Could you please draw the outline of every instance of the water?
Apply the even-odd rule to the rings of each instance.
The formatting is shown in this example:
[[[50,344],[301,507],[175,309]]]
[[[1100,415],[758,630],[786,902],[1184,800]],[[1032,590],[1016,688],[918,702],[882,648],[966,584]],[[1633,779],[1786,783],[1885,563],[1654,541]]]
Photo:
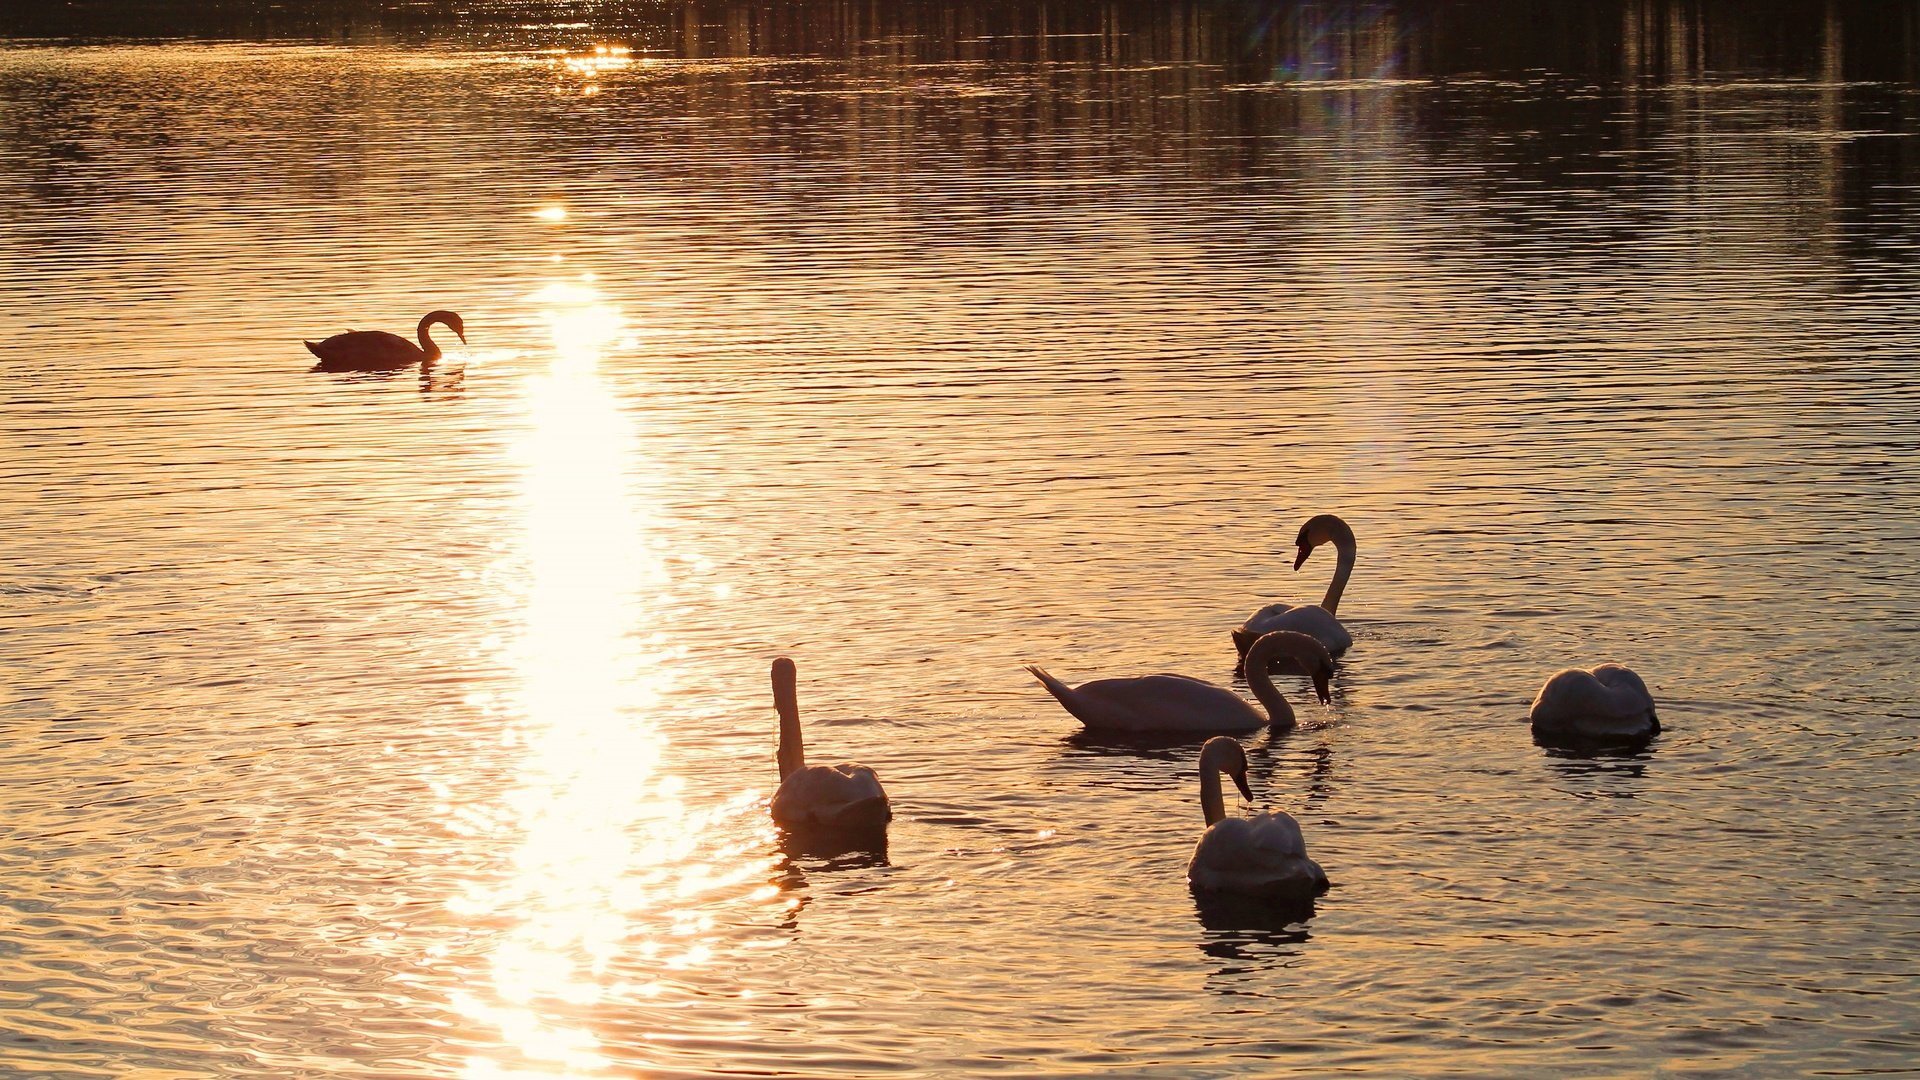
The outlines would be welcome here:
[[[1920,526],[1916,26],[1902,11],[1634,4],[1527,15],[1479,6],[626,7],[527,3],[471,9],[51,9],[0,18],[0,337],[0,778],[0,1074],[25,1076],[1390,1075],[1840,1074],[1911,1069],[1920,1051],[1913,705]],[[1230,681],[1229,628],[1264,603],[1320,597],[1330,553],[1290,571],[1293,531],[1322,510],[1354,524],[1361,558],[1340,612],[1355,638],[1326,709],[1284,679],[1306,726],[1247,738],[1258,802],[1294,812],[1335,886],[1306,921],[1197,910],[1182,871],[1200,827],[1194,748],[1090,743],[1019,667],[1034,661],[1071,680],[1166,669]],[[787,855],[764,815],[774,779],[767,661],[795,656],[814,760],[864,760],[884,777],[897,812],[885,857]],[[1524,711],[1547,673],[1612,659],[1648,678],[1668,730],[1643,753],[1579,757],[1532,746]],[[300,341],[357,326],[405,332],[432,307],[461,311],[470,336],[433,375],[311,376]]]

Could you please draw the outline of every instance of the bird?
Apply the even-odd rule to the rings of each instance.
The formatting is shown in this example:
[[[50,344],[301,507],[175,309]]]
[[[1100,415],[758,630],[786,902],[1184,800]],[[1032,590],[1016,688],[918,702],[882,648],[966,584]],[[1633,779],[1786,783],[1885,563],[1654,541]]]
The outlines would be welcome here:
[[[1232,635],[1236,649],[1244,659],[1252,645],[1262,634],[1277,630],[1294,630],[1313,636],[1331,653],[1339,655],[1351,647],[1352,637],[1336,618],[1337,608],[1354,566],[1357,550],[1353,531],[1344,520],[1334,514],[1320,514],[1309,519],[1299,530],[1296,541],[1297,551],[1294,568],[1297,572],[1307,560],[1315,546],[1333,542],[1338,555],[1334,576],[1321,604],[1290,605],[1282,603],[1271,604],[1256,611]]]
[[[331,372],[396,370],[418,363],[431,364],[441,357],[442,349],[430,339],[429,327],[437,323],[446,325],[466,344],[462,317],[451,311],[435,310],[424,316],[417,325],[418,346],[397,335],[381,331],[352,331],[331,336],[319,342],[305,341],[305,347],[321,361],[311,370]]]
[[[1173,674],[1095,680],[1072,688],[1033,664],[1025,668],[1074,716],[1090,730],[1132,732],[1246,733],[1271,723],[1278,730],[1295,726],[1295,713],[1272,680],[1268,667],[1274,657],[1285,656],[1294,660],[1308,674],[1322,703],[1329,703],[1334,661],[1326,649],[1312,638],[1299,632],[1279,631],[1262,636],[1249,651],[1245,675],[1254,694],[1266,711],[1266,715],[1231,690],[1199,679]]]
[[[1615,663],[1605,663],[1590,669],[1566,668],[1547,679],[1532,702],[1529,716],[1536,739],[1547,741],[1626,743],[1645,742],[1661,732],[1653,699],[1644,681],[1633,670]]]
[[[770,813],[776,823],[791,831],[848,834],[883,833],[892,816],[889,800],[875,772],[865,765],[846,763],[828,766],[806,764],[797,705],[796,670],[792,659],[781,657],[774,659],[771,670],[774,701],[780,722],[776,759],[781,782],[771,802]]]
[[[1202,806],[1207,828],[1196,845],[1187,867],[1188,886],[1197,893],[1222,893],[1282,901],[1305,901],[1324,891],[1329,885],[1323,869],[1307,856],[1301,829],[1294,818],[1281,811],[1263,812],[1248,818],[1226,816],[1219,775],[1226,771],[1247,801],[1254,798],[1246,780],[1248,765],[1243,747],[1231,737],[1217,736],[1203,745],[1199,763]]]

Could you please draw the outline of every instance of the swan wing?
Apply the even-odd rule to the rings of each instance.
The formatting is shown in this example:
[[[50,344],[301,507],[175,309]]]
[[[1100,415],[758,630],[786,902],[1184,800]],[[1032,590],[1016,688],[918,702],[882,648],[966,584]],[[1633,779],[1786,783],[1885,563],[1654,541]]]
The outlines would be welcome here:
[[[1591,670],[1569,668],[1554,675],[1542,686],[1530,708],[1530,718],[1537,732],[1600,738],[1638,738],[1658,733],[1659,728],[1652,698],[1643,681],[1629,669],[1617,664],[1604,664]]]
[[[874,771],[863,765],[844,763],[832,766],[810,766],[794,771],[783,781],[773,797],[770,812],[776,821],[789,826],[834,826],[882,823],[892,818],[887,796]]]
[[[1597,682],[1611,691],[1618,706],[1629,708],[1643,708],[1650,712],[1653,708],[1652,696],[1645,683],[1634,671],[1622,665],[1607,663],[1593,668],[1592,673]]]
[[[1246,818],[1225,818],[1209,828],[1197,844],[1188,868],[1189,883],[1196,889],[1281,898],[1310,897],[1325,889],[1328,882],[1322,869],[1306,856],[1303,836],[1292,816],[1277,812]]]
[[[1072,701],[1061,700],[1087,727],[1139,731],[1208,731],[1226,733],[1253,731],[1267,723],[1267,717],[1232,691],[1198,679],[1170,674],[1096,680],[1071,689]]]
[[[374,370],[406,366],[420,361],[425,355],[416,345],[397,335],[383,331],[352,331],[331,336],[319,342],[305,342],[306,346],[321,362],[322,370]]]
[[[1261,609],[1248,618],[1235,635],[1236,642],[1245,641],[1242,651],[1261,635],[1274,631],[1289,630],[1304,633],[1316,639],[1332,653],[1337,655],[1351,647],[1352,637],[1336,617],[1321,606],[1312,604],[1302,605],[1273,604]]]

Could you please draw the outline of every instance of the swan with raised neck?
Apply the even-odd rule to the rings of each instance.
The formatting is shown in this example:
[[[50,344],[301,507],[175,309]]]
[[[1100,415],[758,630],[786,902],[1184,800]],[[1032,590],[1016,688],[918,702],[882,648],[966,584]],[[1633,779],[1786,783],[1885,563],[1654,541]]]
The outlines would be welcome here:
[[[1244,750],[1236,740],[1223,736],[1210,739],[1202,748],[1199,765],[1202,808],[1207,827],[1194,849],[1187,870],[1189,886],[1199,893],[1226,893],[1287,901],[1309,900],[1329,886],[1325,873],[1306,853],[1303,836],[1296,819],[1281,811],[1269,811],[1248,818],[1227,817],[1219,774],[1226,773],[1249,802],[1253,797],[1247,781],[1247,762]]]
[[[1274,660],[1287,657],[1309,676],[1322,703],[1329,703],[1334,661],[1326,649],[1311,637],[1294,631],[1279,631],[1262,636],[1249,651],[1245,678],[1264,712],[1227,688],[1183,675],[1165,674],[1095,680],[1072,688],[1035,665],[1025,667],[1069,712],[1091,730],[1134,732],[1200,732],[1245,733],[1270,724],[1279,730],[1296,726],[1295,712],[1273,681],[1269,670]]]
[[[772,688],[778,720],[777,766],[781,782],[771,802],[770,813],[776,823],[789,830],[809,832],[882,833],[892,817],[889,800],[873,769],[853,762],[827,766],[807,766],[797,703],[797,669],[789,657],[774,659],[771,670]]]
[[[1294,569],[1298,572],[1317,546],[1332,543],[1337,553],[1334,575],[1320,605],[1274,603],[1258,610],[1231,634],[1237,651],[1244,657],[1261,634],[1277,630],[1292,630],[1309,634],[1336,656],[1351,647],[1352,637],[1337,618],[1337,610],[1357,559],[1357,544],[1351,527],[1335,514],[1320,514],[1309,519],[1297,533]]]
[[[400,369],[415,364],[432,364],[442,356],[442,350],[431,338],[430,327],[437,324],[447,325],[465,344],[463,320],[457,313],[436,309],[424,316],[417,326],[418,346],[397,335],[383,331],[352,331],[331,336],[319,342],[305,341],[305,347],[320,360],[312,371],[372,371]]]

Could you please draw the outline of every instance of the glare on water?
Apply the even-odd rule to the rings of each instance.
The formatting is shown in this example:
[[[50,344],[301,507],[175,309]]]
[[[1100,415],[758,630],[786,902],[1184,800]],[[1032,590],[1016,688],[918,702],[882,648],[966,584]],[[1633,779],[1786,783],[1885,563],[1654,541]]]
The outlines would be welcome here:
[[[664,972],[696,967],[711,959],[711,918],[691,907],[709,893],[757,890],[767,867],[738,850],[714,850],[712,824],[741,808],[728,802],[707,811],[691,807],[662,754],[667,740],[657,714],[671,685],[675,648],[653,632],[669,577],[659,528],[633,494],[632,475],[642,467],[632,427],[597,372],[603,351],[621,344],[622,316],[586,282],[555,282],[531,297],[552,337],[547,369],[527,377],[527,424],[509,455],[520,471],[523,513],[521,548],[508,557],[525,580],[524,625],[508,651],[523,684],[505,740],[519,772],[486,822],[489,843],[505,835],[514,846],[509,873],[448,900],[458,918],[507,928],[494,935],[486,978],[455,993],[452,1004],[462,1015],[498,1030],[503,1043],[531,1066],[515,1067],[482,1055],[468,1064],[466,1076],[592,1075],[609,1065],[589,1022],[597,1007],[614,1007],[658,988],[620,972],[616,961],[635,955]]]

